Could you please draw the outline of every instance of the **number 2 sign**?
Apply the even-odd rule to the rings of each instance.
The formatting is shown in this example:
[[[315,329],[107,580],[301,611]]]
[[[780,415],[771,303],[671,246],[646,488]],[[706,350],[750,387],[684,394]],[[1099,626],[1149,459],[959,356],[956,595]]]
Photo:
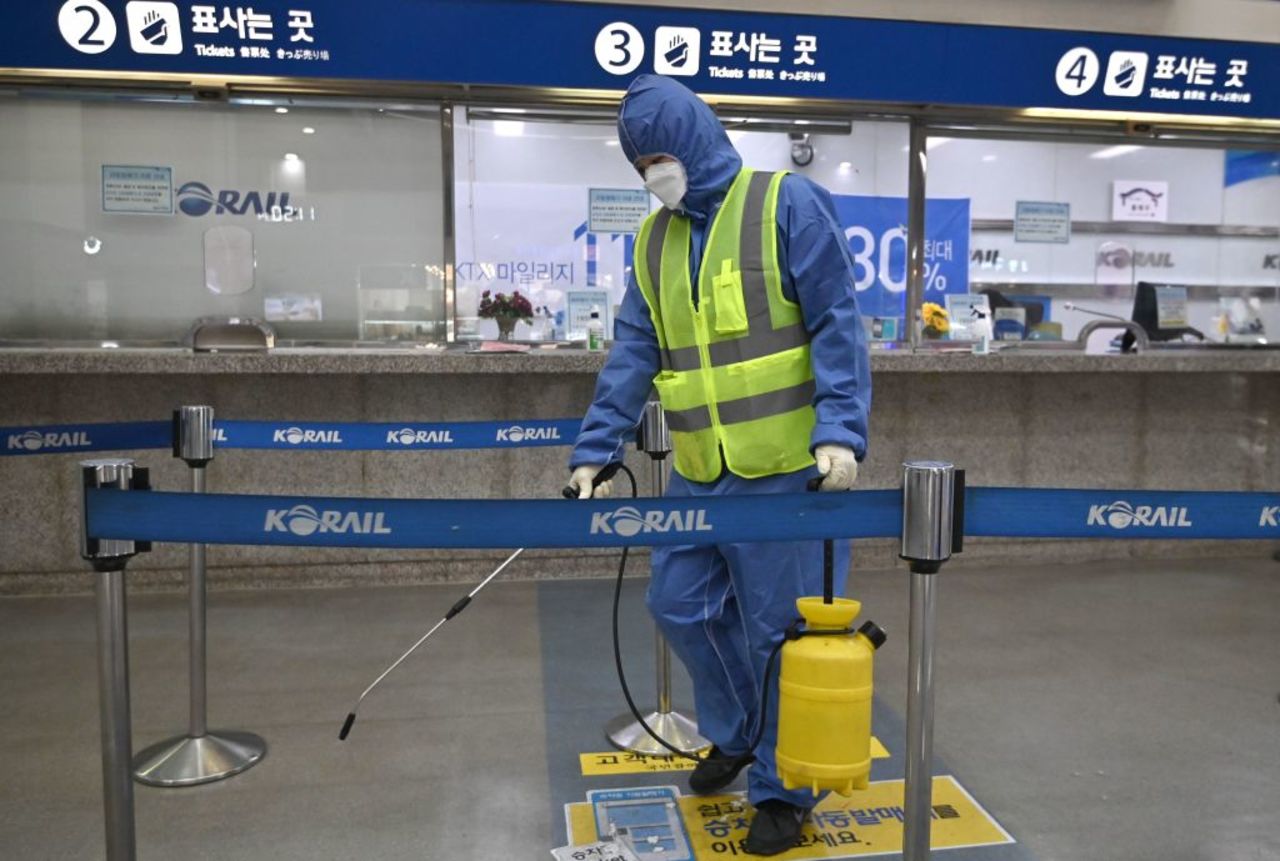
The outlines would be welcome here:
[[[58,18],[59,29],[66,42],[78,51],[87,54],[99,54],[106,51],[114,44],[117,33],[115,18],[108,8],[99,0],[67,0],[61,8]]]

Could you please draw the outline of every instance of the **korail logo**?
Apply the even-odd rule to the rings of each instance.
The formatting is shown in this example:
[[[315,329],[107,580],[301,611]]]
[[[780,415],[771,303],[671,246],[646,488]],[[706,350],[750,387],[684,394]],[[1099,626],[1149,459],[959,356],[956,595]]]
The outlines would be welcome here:
[[[185,214],[192,217],[201,217],[213,212],[218,215],[246,215],[265,216],[291,209],[290,192],[222,190],[215,192],[209,185],[196,181],[184,183],[177,191],[178,208]]]
[[[1146,527],[1185,528],[1192,526],[1187,507],[1177,506],[1134,506],[1126,501],[1119,500],[1109,504],[1093,505],[1089,509],[1087,525],[1108,527],[1117,531],[1124,530],[1133,526]]]
[[[451,431],[446,429],[418,429],[408,427],[397,430],[388,431],[386,443],[408,446],[426,444],[453,444],[454,440]]]
[[[1280,506],[1267,506],[1262,508],[1259,524],[1260,527],[1276,527],[1280,526]]]
[[[312,444],[340,444],[344,442],[339,430],[333,429],[304,429],[293,426],[274,430],[272,441],[278,443],[283,442],[291,445]]]
[[[30,430],[19,434],[9,434],[8,439],[8,449],[12,450],[19,449],[33,452],[49,449],[71,449],[82,448],[93,445],[86,431],[53,432],[42,433],[35,430]]]
[[[713,526],[706,521],[707,511],[700,509],[668,511],[657,510],[643,511],[626,505],[613,511],[593,514],[590,529],[591,535],[616,535],[624,537],[633,537],[642,533],[697,532],[713,532]]]
[[[1099,251],[1097,255],[1097,265],[1115,269],[1130,269],[1134,264],[1133,253],[1129,248],[1121,246],[1113,246]]]
[[[1175,268],[1176,264],[1171,252],[1155,252],[1133,251],[1124,247],[1111,247],[1099,251],[1096,258],[1098,266],[1121,270],[1126,270],[1134,267],[1170,269]]]
[[[499,429],[496,434],[496,441],[516,443],[542,441],[561,441],[560,431],[559,427],[527,427],[514,425],[510,427]]]
[[[264,532],[286,532],[301,537],[327,533],[340,534],[390,534],[393,530],[385,525],[385,513],[327,510],[318,511],[312,506],[300,504],[288,509],[269,509],[266,514]]]

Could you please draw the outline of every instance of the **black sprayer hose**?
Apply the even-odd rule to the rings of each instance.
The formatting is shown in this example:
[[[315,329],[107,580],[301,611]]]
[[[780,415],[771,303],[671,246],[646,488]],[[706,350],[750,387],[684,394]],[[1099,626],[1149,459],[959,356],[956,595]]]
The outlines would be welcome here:
[[[635,703],[626,680],[621,654],[619,632],[619,609],[622,585],[630,547],[624,547],[621,557],[614,591],[612,611],[612,636],[615,665],[621,689],[630,711],[648,735],[674,755],[695,761],[700,761],[700,757],[680,750],[661,737],[647,724]],[[620,464],[620,469],[629,479],[633,498],[639,497],[635,476],[628,467]]]
[[[697,762],[701,762],[701,757],[680,750],[657,734],[647,723],[638,708],[629,689],[622,661],[619,633],[619,612],[621,592],[629,548],[624,546],[620,562],[614,592],[612,612],[612,636],[615,665],[621,690],[632,715],[651,738],[674,755]],[[759,746],[764,733],[769,702],[769,682],[777,656],[787,639],[793,639],[796,635],[789,631],[788,636],[775,645],[767,661],[764,678],[764,687],[761,700],[761,708],[753,738],[747,756]],[[638,497],[638,490],[634,474],[624,465],[620,465],[620,470],[626,474],[630,482],[633,498]]]

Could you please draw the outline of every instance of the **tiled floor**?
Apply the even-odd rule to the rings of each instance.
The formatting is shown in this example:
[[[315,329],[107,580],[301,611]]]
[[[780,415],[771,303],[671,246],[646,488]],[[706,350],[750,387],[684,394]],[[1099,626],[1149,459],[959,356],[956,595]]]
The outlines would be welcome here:
[[[141,859],[387,859],[537,859],[564,838],[562,806],[590,787],[645,781],[615,778],[592,784],[578,775],[576,753],[604,749],[598,727],[623,708],[613,674],[607,622],[610,582],[497,582],[367,700],[349,741],[339,744],[336,732],[359,691],[466,591],[458,586],[214,593],[209,602],[209,726],[251,730],[266,736],[271,749],[264,763],[226,782],[179,791],[137,787],[138,854]],[[936,752],[942,761],[1019,842],[1017,849],[949,851],[949,859],[1280,859],[1280,566],[1269,560],[1229,560],[1211,565],[1157,563],[944,572],[940,581]],[[103,858],[94,620],[92,597],[0,600],[0,855],[7,859]],[[186,725],[185,605],[181,596],[144,596],[130,601],[135,745],[140,748]],[[852,592],[891,636],[877,663],[878,731],[890,732],[905,708],[907,576],[900,571],[856,575]],[[652,700],[651,629],[643,618],[639,581],[630,581],[624,599],[630,614],[623,631],[634,688],[644,701]]]

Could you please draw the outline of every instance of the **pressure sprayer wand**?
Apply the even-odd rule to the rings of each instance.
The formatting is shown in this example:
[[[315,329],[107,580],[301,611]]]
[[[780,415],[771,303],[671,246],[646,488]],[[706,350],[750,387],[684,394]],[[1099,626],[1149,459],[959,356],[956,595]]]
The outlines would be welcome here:
[[[379,675],[360,695],[344,723],[339,735],[340,740],[346,739],[356,718],[360,704],[382,681],[435,633],[444,624],[462,612],[482,589],[523,553],[525,548],[520,548],[513,553],[487,577],[469,593],[453,605],[446,614],[423,636]]]
[[[347,717],[340,731],[339,740],[345,740],[348,736],[357,716],[358,709],[366,697],[393,671],[420,647],[440,628],[447,622],[462,612],[476,595],[524,552],[525,548],[519,548],[463,598],[456,602],[443,617],[412,646],[389,666],[361,693]],[[593,480],[593,488],[616,474],[621,464],[615,462],[604,467]],[[577,493],[573,488],[566,487],[562,493],[568,498],[576,497]]]

